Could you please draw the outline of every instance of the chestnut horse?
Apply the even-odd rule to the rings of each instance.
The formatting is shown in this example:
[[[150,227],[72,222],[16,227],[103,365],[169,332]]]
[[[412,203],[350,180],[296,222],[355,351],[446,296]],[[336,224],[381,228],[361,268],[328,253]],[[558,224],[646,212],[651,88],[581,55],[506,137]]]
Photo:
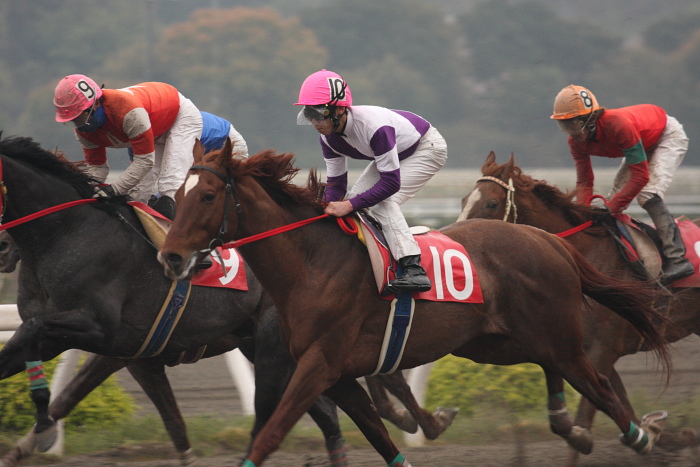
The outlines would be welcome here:
[[[521,168],[515,165],[513,155],[506,163],[499,165],[491,151],[482,167],[482,176],[471,191],[462,200],[462,209],[458,221],[475,218],[500,219],[515,223],[534,226],[555,234],[566,232],[600,216],[600,212],[589,206],[574,201],[575,192],[565,193],[543,180],[536,180],[522,172]],[[596,368],[608,377],[623,403],[631,410],[625,389],[614,365],[621,357],[649,349],[639,335],[626,321],[603,310],[592,307],[583,314],[587,354]],[[565,238],[597,268],[604,273],[625,280],[641,280],[639,274],[621,254],[611,229],[604,223],[598,222],[580,231],[567,234]],[[700,331],[700,289],[690,288],[681,289],[673,288],[670,300],[666,296],[660,305],[668,307],[668,317],[673,324],[662,328],[668,342],[673,342]],[[696,443],[695,436],[690,430],[678,436],[665,431],[658,443],[676,447],[683,447]],[[597,409],[583,397],[574,423],[579,426],[591,427]],[[576,465],[578,453],[572,450],[568,465]]]
[[[380,299],[366,248],[355,236],[348,235],[338,227],[338,222],[321,215],[323,208],[316,198],[321,184],[312,170],[306,187],[290,183],[297,170],[293,165],[293,155],[264,151],[244,161],[231,158],[231,145],[228,141],[222,150],[205,155],[199,143],[194,150],[195,163],[176,196],[178,215],[158,255],[168,277],[189,278],[196,263],[216,243],[238,238],[239,251],[272,298],[297,367],[275,412],[255,438],[244,467],[258,466],[274,451],[311,403],[324,391],[347,413],[389,466],[409,465],[389,437],[368,396],[355,378],[372,373],[378,362],[391,302]],[[451,224],[440,231],[465,247],[479,275],[485,303],[416,301],[411,330],[398,369],[412,368],[451,354],[484,363],[507,364],[532,362],[541,366],[546,376],[550,410],[559,411],[564,379],[613,419],[623,434],[624,442],[639,452],[648,452],[659,433],[657,427],[640,428],[628,409],[622,405],[605,377],[597,372],[584,353],[581,317],[585,294],[628,319],[659,354],[664,365],[669,364],[665,343],[649,319],[660,317],[650,305],[652,297],[649,290],[634,283],[608,278],[597,271],[568,243],[538,229],[490,220],[477,220]],[[553,430],[575,445],[580,430],[553,424]],[[290,223],[307,222],[303,227],[289,230]],[[272,230],[285,233],[270,236]]]
[[[50,312],[65,305],[53,297],[62,289],[74,284],[81,291],[70,295],[99,303],[125,292],[127,304],[120,308],[95,306],[95,322],[77,317],[91,314],[66,311],[56,325],[60,327],[76,321],[69,329],[78,335],[64,342],[65,331],[57,331],[59,338],[43,335],[39,345],[59,345],[62,350],[86,343],[79,332],[100,334],[102,323],[112,323],[131,310],[145,323],[137,327],[148,330],[152,321],[171,282],[164,278],[155,257],[156,249],[145,240],[145,233],[137,229],[138,222],[123,202],[114,200],[115,208],[123,212],[109,221],[100,220],[99,225],[114,223],[99,236],[96,227],[90,225],[98,211],[90,207],[81,208],[86,219],[61,221],[60,216],[74,216],[73,208],[50,214],[63,227],[43,231],[40,219],[12,228],[17,243],[6,230],[0,231],[0,272],[12,272],[20,258],[20,242],[28,259],[20,270],[18,303],[21,316],[27,322],[0,354],[0,378],[9,376],[24,366],[22,344],[18,340],[27,325],[36,326],[37,315],[50,311],[42,319],[49,322]],[[68,415],[75,405],[114,372],[126,367],[155,405],[184,465],[191,463],[193,457],[185,426],[164,368],[181,362],[183,349],[194,352],[204,344],[206,349],[201,358],[215,356],[238,347],[255,364],[256,386],[254,435],[273,410],[296,363],[282,343],[277,315],[271,301],[247,266],[248,291],[194,286],[186,315],[202,315],[190,332],[200,330],[204,340],[194,343],[184,337],[180,348],[152,357],[133,359],[111,355],[92,354],[61,393],[53,396],[47,408],[47,397],[42,397],[43,424],[49,427],[36,435],[34,429],[0,460],[0,466],[14,465],[31,454],[35,446],[41,451],[48,449],[55,438],[54,422]],[[60,155],[45,151],[29,138],[6,138],[0,142],[0,164],[7,191],[1,199],[7,210],[3,219],[7,227],[11,221],[84,193],[89,198],[94,191],[91,180]],[[367,379],[380,414],[404,430],[415,432],[419,424],[428,438],[434,439],[450,425],[456,413],[455,409],[440,409],[433,415],[419,407],[401,373]],[[323,431],[333,466],[346,465],[343,443],[334,403],[323,396],[308,412]],[[62,239],[67,243],[51,249],[30,240],[34,238],[44,240],[49,237]],[[70,236],[71,230],[84,221],[87,231],[98,240]],[[130,257],[116,245],[123,236],[138,251]],[[133,259],[133,274],[115,273],[109,264],[124,266]],[[385,392],[385,387],[408,408],[395,410]],[[153,277],[141,292],[133,284],[144,282],[143,277]],[[140,345],[136,331],[129,327],[128,334]],[[187,336],[188,328],[181,323],[177,330]],[[69,258],[85,258],[58,267]],[[76,271],[87,271],[91,267],[97,268],[82,276]],[[98,281],[101,276],[106,276],[105,285]],[[99,255],[100,261],[93,260],[91,255]],[[51,257],[48,262],[37,258]]]

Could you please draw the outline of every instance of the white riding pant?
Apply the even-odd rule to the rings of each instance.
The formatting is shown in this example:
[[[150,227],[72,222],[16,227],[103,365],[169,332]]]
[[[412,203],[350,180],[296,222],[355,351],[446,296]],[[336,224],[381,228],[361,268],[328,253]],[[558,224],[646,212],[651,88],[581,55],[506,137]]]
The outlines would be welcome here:
[[[671,184],[676,171],[682,162],[687,151],[689,140],[681,125],[676,118],[668,116],[665,130],[657,143],[647,154],[650,180],[635,198],[642,207],[652,196],[657,195],[663,199]],[[628,166],[623,160],[616,175],[608,199],[621,190],[630,178],[630,172]]]
[[[432,177],[444,164],[447,158],[447,146],[443,136],[432,126],[421,139],[414,153],[409,157],[400,162],[400,188],[398,192],[368,209],[371,214],[381,225],[390,250],[395,259],[413,255],[420,255],[420,249],[409,229],[408,225],[399,206],[413,197]],[[375,162],[371,162],[360,176],[348,194],[348,198],[367,191],[379,181],[380,177]]]
[[[156,177],[154,168],[128,193],[132,199],[146,203],[154,193],[154,189]],[[247,143],[239,132],[231,125],[229,133],[229,137],[232,141],[234,157],[249,158]],[[191,167],[193,161],[190,164]]]
[[[180,108],[177,118],[169,130],[155,139],[155,153],[153,169],[129,193],[135,199],[146,202],[154,191],[154,187],[157,183],[157,192],[174,198],[174,194],[184,182],[186,175],[193,162],[193,149],[195,140],[201,136],[202,130],[202,119],[200,111],[189,99],[180,94]]]

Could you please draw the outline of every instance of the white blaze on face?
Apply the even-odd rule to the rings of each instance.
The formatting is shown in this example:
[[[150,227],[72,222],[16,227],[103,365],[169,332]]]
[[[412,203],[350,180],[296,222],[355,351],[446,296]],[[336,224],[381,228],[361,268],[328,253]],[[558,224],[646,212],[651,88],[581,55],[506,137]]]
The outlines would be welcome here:
[[[481,192],[478,190],[474,190],[467,199],[467,201],[458,218],[457,221],[462,221],[467,219],[467,215],[471,210],[474,205],[481,199]]]
[[[189,174],[185,182],[185,185],[184,196],[187,196],[188,192],[198,184],[199,180],[199,174]]]

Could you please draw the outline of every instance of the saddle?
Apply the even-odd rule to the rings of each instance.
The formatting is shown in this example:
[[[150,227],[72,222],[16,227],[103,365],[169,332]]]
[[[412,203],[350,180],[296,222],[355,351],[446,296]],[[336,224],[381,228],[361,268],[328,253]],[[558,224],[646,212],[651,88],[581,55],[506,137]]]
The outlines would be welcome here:
[[[623,213],[616,213],[612,215],[615,228],[611,229],[611,233],[615,235],[620,252],[623,258],[627,259],[636,275],[645,280],[655,278],[661,273],[662,255],[662,245],[656,230],[651,226]],[[669,287],[700,287],[700,276],[697,271],[700,265],[699,251],[700,247],[700,228],[688,219],[682,217],[675,220],[678,226],[686,248],[686,257],[694,266],[696,273],[688,277],[675,282]]]
[[[471,303],[483,303],[483,297],[477,273],[464,247],[438,231],[422,226],[411,227],[411,231],[421,250],[421,262],[433,285],[432,289],[426,292],[412,292],[413,298],[435,301],[453,301]],[[390,300],[396,295],[385,291],[387,283],[396,276],[397,262],[391,255],[385,238],[378,223],[367,212],[359,212],[354,216],[346,218],[356,224],[358,238],[366,245],[378,290],[382,298]]]

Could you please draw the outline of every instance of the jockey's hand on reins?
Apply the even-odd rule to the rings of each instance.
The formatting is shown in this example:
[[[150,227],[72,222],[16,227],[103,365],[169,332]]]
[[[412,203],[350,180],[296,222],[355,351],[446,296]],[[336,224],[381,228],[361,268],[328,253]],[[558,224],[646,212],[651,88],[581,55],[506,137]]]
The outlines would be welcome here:
[[[592,217],[594,224],[599,225],[604,225],[610,223],[612,216],[612,212],[606,207],[597,207],[592,209],[594,213]]]

